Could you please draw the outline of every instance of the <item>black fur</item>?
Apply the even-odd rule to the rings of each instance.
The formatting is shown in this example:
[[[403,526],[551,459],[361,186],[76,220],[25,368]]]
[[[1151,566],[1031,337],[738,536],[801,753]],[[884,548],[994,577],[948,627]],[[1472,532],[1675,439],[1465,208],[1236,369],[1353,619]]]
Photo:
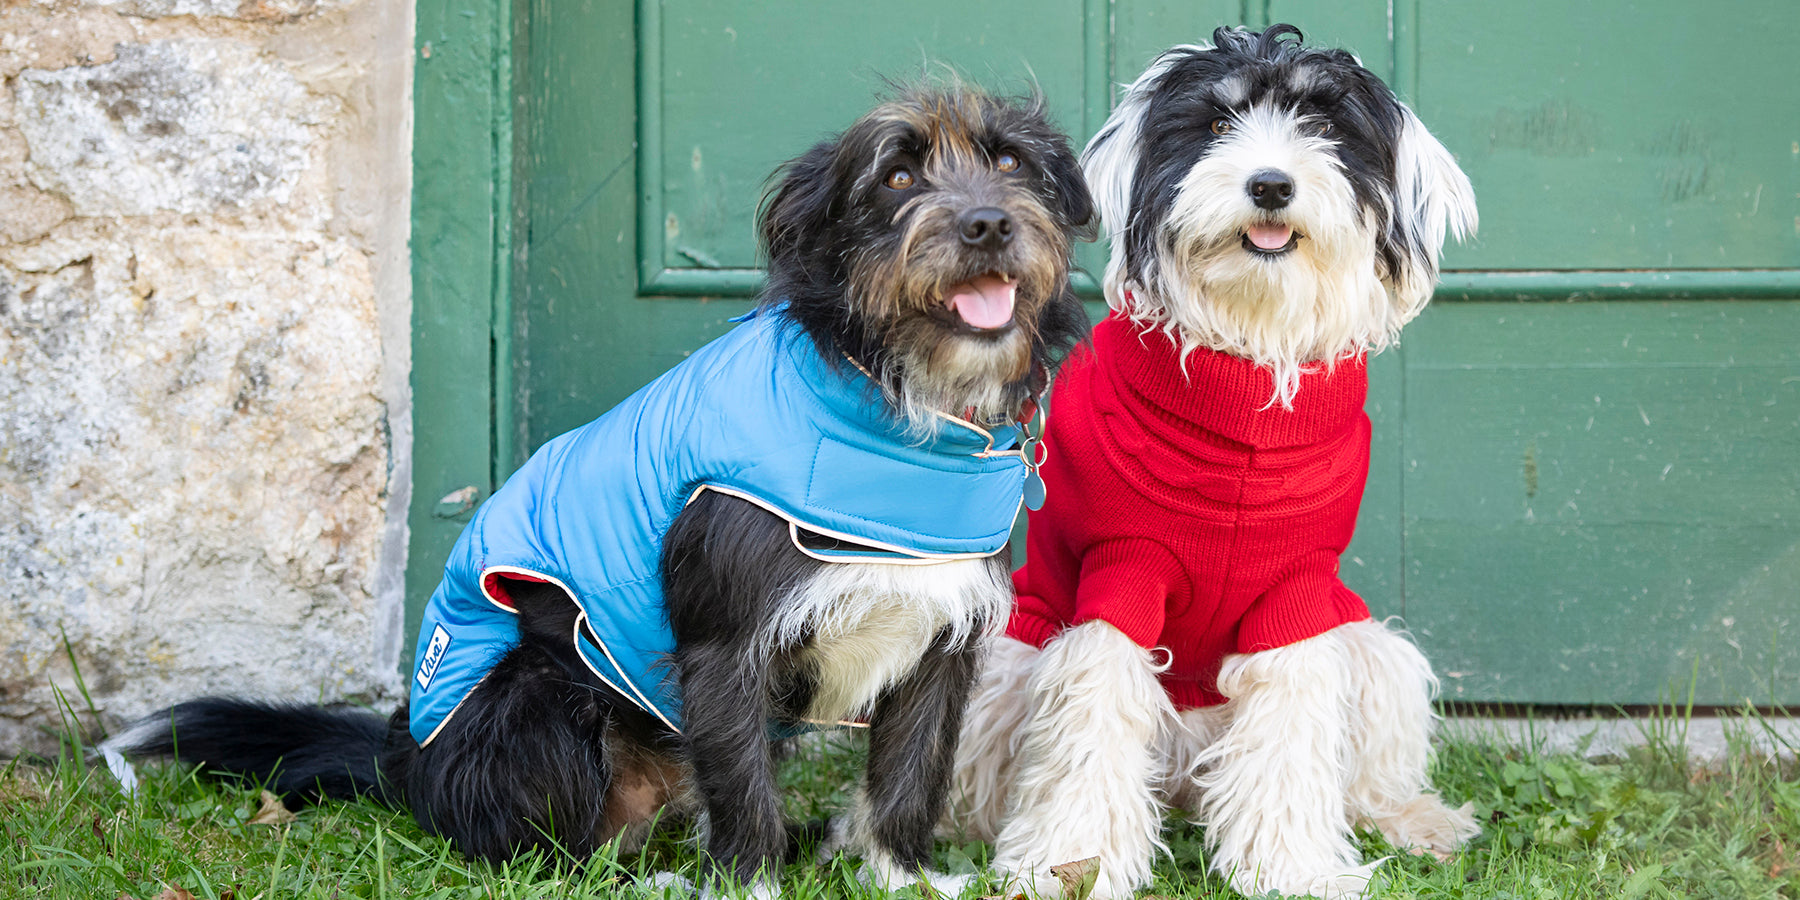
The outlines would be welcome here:
[[[582,858],[668,801],[678,807],[689,782],[711,825],[706,852],[727,876],[743,883],[792,855],[795,838],[782,820],[772,732],[797,724],[819,686],[805,654],[814,636],[770,647],[764,627],[792,591],[825,565],[795,548],[786,521],[748,502],[704,491],[677,518],[661,543],[664,596],[677,647],[670,661],[682,688],[684,732],[680,737],[605,687],[582,663],[570,641],[579,608],[554,585],[514,581],[509,592],[519,614],[521,636],[422,750],[410,736],[405,705],[384,725],[374,715],[219,699],[193,700],[151,718],[173,725],[147,738],[140,723],[118,748],[136,754],[166,754],[228,773],[268,778],[286,795],[303,798],[369,795],[408,806],[425,829],[448,837],[467,855],[498,861],[537,847]],[[1018,156],[1019,170],[995,175],[993,160],[959,158],[958,166],[978,168],[934,204],[1006,204],[1025,229],[1047,222],[1050,234],[1029,235],[1007,250],[971,247],[969,259],[939,252],[927,280],[948,284],[1015,265],[1038,275],[1034,294],[1021,287],[1013,326],[1031,334],[1029,364],[1006,387],[1013,417],[1085,330],[1085,316],[1067,284],[1068,244],[1092,218],[1092,205],[1066,140],[1046,123],[1036,102],[1011,103],[956,90],[911,92],[789,165],[762,213],[761,230],[771,270],[765,304],[785,303],[829,358],[851,355],[893,379],[906,376],[890,359],[933,357],[906,342],[984,341],[990,336],[948,326],[919,327],[931,303],[889,303],[880,314],[859,307],[846,257],[896,252],[909,216],[860,176],[883,171],[896,117],[950,130],[968,145]],[[883,690],[872,711],[866,791],[873,842],[902,867],[924,867],[948,786],[962,711],[976,671],[974,640],[951,641],[948,630],[920,651],[916,667]],[[899,152],[925,157],[932,134],[901,128]],[[1020,246],[1060,248],[1058,259],[1020,259]],[[949,107],[981,112],[948,124],[931,116]],[[984,562],[1004,585],[1005,552]],[[901,261],[910,278],[927,262]],[[939,170],[949,182],[962,176],[953,166]]]

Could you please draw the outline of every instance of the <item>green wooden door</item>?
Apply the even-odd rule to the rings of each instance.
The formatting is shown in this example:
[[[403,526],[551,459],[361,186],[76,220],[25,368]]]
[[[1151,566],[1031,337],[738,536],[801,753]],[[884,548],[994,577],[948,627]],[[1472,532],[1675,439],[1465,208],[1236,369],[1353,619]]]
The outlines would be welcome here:
[[[1800,36],[1800,7],[1787,0],[1743,2],[1727,12],[1683,2],[1375,2],[1072,0],[1030,3],[601,2],[537,1],[487,16],[503,34],[512,15],[517,133],[498,129],[496,202],[514,211],[498,274],[490,420],[496,479],[549,437],[588,420],[728,327],[757,288],[752,215],[770,170],[867,109],[888,76],[907,77],[929,59],[988,87],[1016,91],[1035,78],[1058,122],[1083,143],[1105,117],[1113,91],[1169,44],[1204,40],[1217,24],[1295,22],[1314,40],[1350,48],[1406,97],[1467,168],[1483,207],[1481,239],[1451,253],[1439,300],[1373,368],[1374,471],[1345,575],[1379,614],[1402,614],[1443,675],[1447,698],[1552,703],[1642,703],[1696,682],[1700,702],[1800,702],[1800,651],[1783,638],[1800,605],[1800,297],[1800,85],[1780,35]],[[418,487],[415,509],[462,485],[448,474]],[[415,595],[437,561],[415,541]],[[1099,248],[1084,248],[1080,261],[1098,273]],[[419,424],[422,456],[434,438]]]

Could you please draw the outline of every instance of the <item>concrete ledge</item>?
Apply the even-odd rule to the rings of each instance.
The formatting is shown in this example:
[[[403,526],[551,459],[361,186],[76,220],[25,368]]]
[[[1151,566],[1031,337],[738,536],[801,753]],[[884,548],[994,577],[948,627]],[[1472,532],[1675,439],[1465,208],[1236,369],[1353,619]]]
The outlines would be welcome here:
[[[1722,760],[1734,746],[1748,748],[1760,754],[1793,757],[1800,751],[1800,719],[1779,716],[1749,717],[1741,715],[1697,715],[1685,720],[1678,716],[1665,719],[1638,717],[1515,718],[1462,716],[1446,717],[1440,728],[1439,737],[1526,747],[1553,753],[1582,753],[1588,757],[1623,754],[1627,749],[1645,744],[1653,738],[1685,744],[1690,760]]]

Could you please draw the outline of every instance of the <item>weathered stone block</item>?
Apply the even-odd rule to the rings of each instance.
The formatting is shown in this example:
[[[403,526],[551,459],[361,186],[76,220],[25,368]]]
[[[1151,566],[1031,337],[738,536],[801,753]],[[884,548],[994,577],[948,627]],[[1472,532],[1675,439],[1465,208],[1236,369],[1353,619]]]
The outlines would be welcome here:
[[[144,215],[160,211],[192,213],[244,208],[263,202],[285,203],[310,162],[313,144],[334,103],[311,95],[280,64],[239,43],[221,40],[179,40],[119,46],[114,61],[92,66],[22,71],[15,81],[17,125],[31,149],[27,175],[39,188],[65,195],[79,216]]]
[[[355,0],[88,0],[95,5],[113,8],[129,15],[148,17],[188,16],[219,17],[258,21],[289,21],[351,4]]]
[[[24,186],[0,187],[0,238],[19,243],[27,242],[42,236],[69,217],[71,211],[68,204],[59,197]]]
[[[0,552],[0,579],[10,586],[0,610],[0,748],[17,743],[54,708],[51,680],[68,687],[64,634],[101,709],[138,712],[206,690],[289,696],[379,696],[398,682],[390,649],[375,641],[381,615],[374,586],[386,509],[388,450],[376,308],[366,253],[322,234],[184,224],[170,217],[153,228],[131,230],[128,223],[74,223],[30,247],[0,248],[0,397]]]

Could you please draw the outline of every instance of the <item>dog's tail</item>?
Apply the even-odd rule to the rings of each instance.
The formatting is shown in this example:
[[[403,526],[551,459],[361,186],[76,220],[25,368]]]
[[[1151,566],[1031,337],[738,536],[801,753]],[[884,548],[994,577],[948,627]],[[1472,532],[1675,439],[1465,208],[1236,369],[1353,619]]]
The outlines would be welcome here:
[[[170,757],[213,774],[258,780],[292,806],[324,798],[345,799],[367,796],[398,806],[398,790],[382,776],[381,761],[390,725],[381,715],[361,709],[258,702],[233,698],[209,697],[181,703],[139,719],[100,745],[99,750],[128,789],[135,784],[126,757]]]

